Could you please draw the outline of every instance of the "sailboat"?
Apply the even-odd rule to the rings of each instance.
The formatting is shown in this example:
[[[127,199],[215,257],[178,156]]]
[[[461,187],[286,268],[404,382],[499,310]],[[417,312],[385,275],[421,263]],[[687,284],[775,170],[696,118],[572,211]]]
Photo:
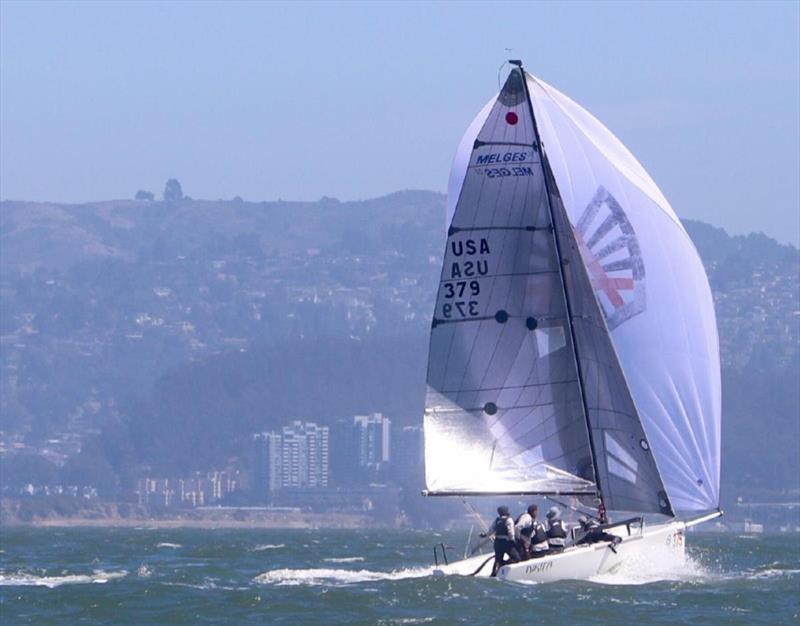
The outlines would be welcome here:
[[[668,201],[638,161],[604,125],[563,93],[523,69],[521,61],[513,60],[503,86],[471,123],[458,148],[450,176],[446,249],[431,327],[424,422],[425,496],[547,497],[576,503],[577,510],[593,511],[607,533],[619,536],[622,542],[573,545],[560,553],[502,566],[496,574],[500,579],[537,582],[588,577],[608,572],[659,547],[683,552],[685,529],[720,515],[720,373],[718,339],[712,295],[699,255]],[[448,564],[444,550],[438,573],[490,576],[492,557],[481,554]]]

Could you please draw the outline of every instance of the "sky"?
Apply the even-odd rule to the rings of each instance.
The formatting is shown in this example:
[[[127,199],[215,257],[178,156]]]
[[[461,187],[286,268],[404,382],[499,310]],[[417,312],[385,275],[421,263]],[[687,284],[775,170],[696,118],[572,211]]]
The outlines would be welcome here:
[[[247,200],[315,200],[327,195],[344,200],[371,198],[402,189],[446,190],[450,165],[460,138],[474,115],[498,89],[498,70],[507,57],[522,58],[527,69],[564,92],[602,120],[636,155],[682,218],[702,219],[736,234],[760,230],[782,242],[800,243],[800,2],[442,3],[20,2],[0,1],[0,199],[81,202],[132,197],[139,188],[160,194],[167,178],[176,177],[191,197],[212,199],[240,196]]]

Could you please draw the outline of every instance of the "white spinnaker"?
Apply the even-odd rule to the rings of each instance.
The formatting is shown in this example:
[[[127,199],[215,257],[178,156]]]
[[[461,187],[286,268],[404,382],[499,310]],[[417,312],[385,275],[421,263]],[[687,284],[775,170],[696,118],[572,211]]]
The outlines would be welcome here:
[[[598,299],[604,307],[612,339],[675,511],[711,510],[719,505],[721,387],[717,328],[710,288],[698,254],[667,200],[637,160],[609,130],[580,106],[544,82],[528,75],[528,83],[544,151],[548,158],[570,221],[587,244],[582,250],[586,265],[593,269]],[[494,97],[472,122],[459,147],[451,172],[448,197],[448,224],[453,214],[474,141],[492,107]],[[631,273],[631,258],[641,269],[639,277]]]

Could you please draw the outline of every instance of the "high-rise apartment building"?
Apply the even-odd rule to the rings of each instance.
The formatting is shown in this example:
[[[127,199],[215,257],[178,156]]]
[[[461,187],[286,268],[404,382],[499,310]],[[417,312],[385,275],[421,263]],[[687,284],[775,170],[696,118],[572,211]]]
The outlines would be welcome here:
[[[391,420],[381,413],[374,413],[363,416],[353,416],[353,434],[358,467],[379,471],[390,461],[390,442]]]
[[[282,487],[328,487],[329,459],[329,428],[312,422],[293,421],[290,425],[285,426],[282,431]]]
[[[270,432],[264,432],[253,435],[252,487],[258,499],[263,502],[268,501],[271,493],[280,488],[282,483],[282,439],[280,433]]]
[[[312,422],[293,421],[279,432],[267,432],[255,434],[253,438],[254,445],[253,466],[253,491],[263,501],[269,501],[272,493],[281,488],[327,487],[329,478],[329,429]]]

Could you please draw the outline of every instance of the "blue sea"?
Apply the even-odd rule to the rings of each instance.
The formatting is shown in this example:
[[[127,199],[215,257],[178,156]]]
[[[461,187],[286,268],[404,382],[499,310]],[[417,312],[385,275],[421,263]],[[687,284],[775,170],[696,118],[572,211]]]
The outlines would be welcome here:
[[[691,533],[687,561],[621,572],[595,580],[523,585],[495,580],[432,576],[433,543],[442,542],[454,546],[451,556],[463,549],[465,536],[458,532],[441,534],[418,531],[122,529],[2,529],[0,539],[0,624],[291,624],[437,625],[558,624],[800,624],[800,535],[745,536]]]

